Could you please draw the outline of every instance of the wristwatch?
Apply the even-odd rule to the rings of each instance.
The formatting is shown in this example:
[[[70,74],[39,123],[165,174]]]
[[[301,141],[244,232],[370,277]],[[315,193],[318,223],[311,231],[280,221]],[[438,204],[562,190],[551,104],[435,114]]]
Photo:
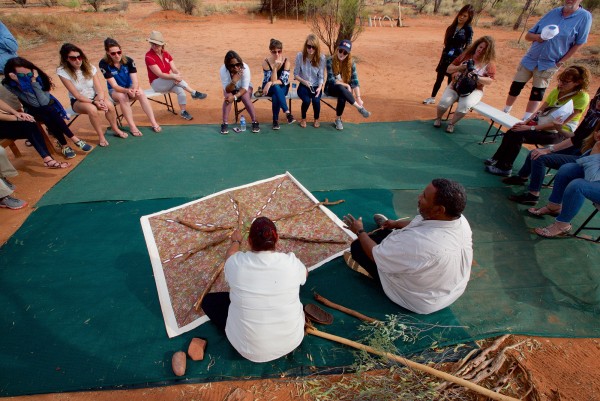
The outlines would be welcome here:
[[[555,152],[554,151],[554,145],[549,145],[548,148],[551,153]]]
[[[536,129],[536,127],[532,125],[530,128],[531,131],[535,131]]]

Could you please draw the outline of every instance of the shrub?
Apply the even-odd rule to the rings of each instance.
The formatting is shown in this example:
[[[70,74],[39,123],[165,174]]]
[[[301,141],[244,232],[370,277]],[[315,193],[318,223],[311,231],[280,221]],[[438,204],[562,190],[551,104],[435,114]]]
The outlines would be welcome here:
[[[13,0],[16,4],[21,5],[23,8],[26,4],[26,0]]]
[[[155,0],[156,3],[160,6],[162,10],[173,10],[175,5],[175,1],[173,0]]]
[[[101,11],[100,10],[100,8],[103,3],[105,3],[106,0],[84,0],[89,4],[90,4],[95,12]]]
[[[192,15],[195,8],[197,8],[198,4],[198,0],[175,0],[176,3],[181,9],[185,14]]]
[[[58,5],[58,0],[40,0],[40,3],[45,6],[50,7],[52,7]]]

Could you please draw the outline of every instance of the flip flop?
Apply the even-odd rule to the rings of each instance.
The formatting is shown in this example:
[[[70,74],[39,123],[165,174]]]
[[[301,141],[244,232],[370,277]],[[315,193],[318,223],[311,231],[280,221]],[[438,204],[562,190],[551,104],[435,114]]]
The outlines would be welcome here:
[[[100,141],[99,144],[100,147],[107,147],[109,146],[109,142],[105,140],[104,141]]]
[[[134,136],[138,137],[143,136],[142,132],[138,130],[139,131],[131,131],[131,134]]]
[[[113,136],[123,139],[124,139],[128,137],[128,134],[126,132],[122,132],[122,134],[118,134],[117,132],[113,132]]]
[[[158,133],[162,131],[162,129],[160,125],[156,125],[158,126],[152,126],[151,129],[156,133]]]
[[[71,165],[67,162],[59,162],[54,159],[50,159],[52,160],[44,161],[45,166],[50,169],[63,169],[68,167]]]
[[[327,312],[318,306],[314,304],[308,304],[304,306],[304,311],[307,318],[311,321],[322,324],[328,325],[333,322],[333,315]]]
[[[570,237],[570,232],[573,226],[569,225],[563,228],[559,228],[555,227],[555,224],[550,225],[550,226],[542,228],[535,228],[534,230],[536,234],[542,237],[547,238],[563,238]]]

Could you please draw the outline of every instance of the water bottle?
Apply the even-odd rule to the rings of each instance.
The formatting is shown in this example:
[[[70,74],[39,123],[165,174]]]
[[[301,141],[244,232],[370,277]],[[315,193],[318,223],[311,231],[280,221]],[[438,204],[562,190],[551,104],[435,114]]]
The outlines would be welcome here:
[[[244,116],[241,116],[240,121],[240,131],[246,131],[246,121]]]

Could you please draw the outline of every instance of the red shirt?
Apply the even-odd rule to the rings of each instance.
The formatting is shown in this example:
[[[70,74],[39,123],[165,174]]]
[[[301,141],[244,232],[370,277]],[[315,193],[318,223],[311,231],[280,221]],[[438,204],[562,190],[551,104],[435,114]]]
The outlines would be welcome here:
[[[170,62],[174,60],[171,55],[167,51],[163,50],[162,53],[162,58],[151,49],[145,54],[145,62],[147,67],[149,82],[151,83],[159,77],[151,71],[149,67],[152,65],[157,65],[161,71],[166,74],[171,73],[171,69]]]

